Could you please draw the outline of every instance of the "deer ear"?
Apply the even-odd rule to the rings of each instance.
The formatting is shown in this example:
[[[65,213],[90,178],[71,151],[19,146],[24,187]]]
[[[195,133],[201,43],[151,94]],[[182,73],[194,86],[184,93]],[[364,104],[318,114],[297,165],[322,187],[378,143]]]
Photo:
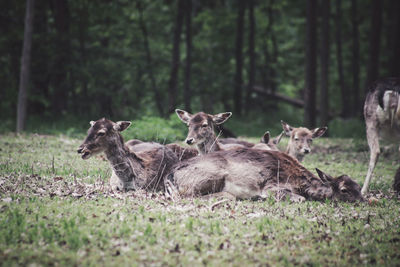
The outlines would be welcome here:
[[[312,131],[312,138],[317,138],[321,136],[325,133],[328,128],[326,127],[319,127],[321,128],[316,128],[313,130]]]
[[[330,176],[326,174],[317,168],[316,169],[316,170],[319,176],[323,182],[328,182],[328,183],[332,182],[333,178]]]
[[[221,113],[214,115],[211,116],[214,123],[218,125],[223,124],[226,120],[230,118],[232,114],[232,112],[223,112],[225,113]]]
[[[290,137],[291,133],[292,133],[293,129],[290,125],[285,122],[281,120],[282,127],[284,131],[285,135]]]
[[[270,135],[269,131],[266,131],[262,137],[261,136],[261,141],[259,142],[263,143],[268,144],[270,139]]]
[[[193,115],[189,113],[186,111],[178,109],[175,110],[175,111],[177,115],[182,122],[186,124],[188,124]]]
[[[119,121],[115,123],[113,127],[114,129],[115,130],[121,132],[127,129],[131,124],[131,122],[129,121]]]
[[[284,131],[282,131],[281,134],[278,135],[278,136],[273,139],[273,143],[276,145],[279,144],[284,134]]]
[[[91,121],[89,122],[92,127],[95,123],[95,121]]]

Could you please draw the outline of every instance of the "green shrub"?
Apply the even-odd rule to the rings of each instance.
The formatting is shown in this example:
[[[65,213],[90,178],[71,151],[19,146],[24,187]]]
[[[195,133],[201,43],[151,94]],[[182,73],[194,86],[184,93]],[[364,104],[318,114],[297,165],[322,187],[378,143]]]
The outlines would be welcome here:
[[[329,123],[328,129],[329,127],[329,135],[330,137],[351,138],[360,138],[365,139],[365,125],[363,121],[358,119],[348,119],[346,120],[338,118],[333,120]]]

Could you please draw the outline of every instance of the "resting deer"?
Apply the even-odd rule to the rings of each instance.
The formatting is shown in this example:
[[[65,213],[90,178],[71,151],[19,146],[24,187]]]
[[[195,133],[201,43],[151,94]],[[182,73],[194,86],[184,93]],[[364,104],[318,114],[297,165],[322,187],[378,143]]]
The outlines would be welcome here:
[[[317,138],[323,135],[326,131],[328,127],[322,127],[311,130],[307,129],[309,128],[301,127],[295,128],[286,123],[281,121],[282,126],[286,136],[290,137],[286,151],[286,153],[295,158],[300,162],[304,159],[305,155],[311,152],[311,146],[314,138]]]
[[[349,177],[345,175],[334,178],[317,169],[319,177],[314,175],[300,164],[297,160],[282,152],[244,148],[224,151],[219,151],[202,156],[193,158],[176,165],[166,180],[166,188],[171,195],[177,194],[183,197],[204,196],[222,196],[230,198],[243,199],[262,197],[267,195],[269,191],[279,191],[286,192],[293,200],[319,200],[330,199],[353,202],[363,200],[360,190],[360,186]]]
[[[255,144],[235,138],[227,138],[221,139],[219,140],[220,144],[226,145],[231,144],[239,145],[243,147],[270,150],[279,151],[278,147],[277,146],[279,143],[283,135],[283,132],[279,135],[272,139],[268,130],[261,138],[260,143]]]
[[[104,118],[99,120],[90,122],[91,126],[88,131],[88,135],[78,149],[78,153],[82,154],[82,159],[87,159],[94,155],[104,152],[112,168],[112,175],[110,181],[113,187],[122,190],[126,190],[140,188],[147,190],[163,190],[164,186],[164,176],[169,173],[172,166],[179,161],[177,157],[169,148],[156,143],[146,143],[136,140],[127,142],[128,145],[124,144],[123,138],[120,133],[126,129],[132,124],[128,121],[123,121],[113,122]]]
[[[176,113],[182,122],[188,126],[189,131],[187,137],[185,141],[188,145],[196,145],[199,152],[199,154],[203,155],[211,152],[223,150],[223,145],[219,143],[215,134],[215,130],[217,126],[222,124],[229,119],[232,114],[231,112],[220,113],[215,115],[207,114],[203,112],[199,112],[193,115],[184,110],[176,109]]]
[[[362,194],[366,194],[372,177],[373,172],[379,157],[380,151],[379,139],[383,139],[390,142],[398,143],[400,139],[400,88],[400,78],[384,78],[373,83],[369,88],[364,105],[364,115],[366,126],[366,131],[367,139],[370,151],[370,158],[368,170],[362,190]]]

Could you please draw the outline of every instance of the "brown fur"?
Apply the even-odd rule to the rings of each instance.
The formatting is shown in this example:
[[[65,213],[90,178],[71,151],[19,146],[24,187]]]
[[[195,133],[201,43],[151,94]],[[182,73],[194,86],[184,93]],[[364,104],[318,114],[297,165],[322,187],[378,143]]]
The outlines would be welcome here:
[[[233,150],[221,151],[190,159],[175,166],[172,173],[167,178],[167,188],[173,186],[174,188],[168,191],[177,191],[182,196],[199,196],[218,193],[229,194],[239,199],[264,196],[270,191],[279,190],[289,192],[291,196],[313,200],[334,199],[346,201],[362,200],[359,185],[347,176],[341,176],[335,179],[319,171],[320,179],[306,169],[296,160],[282,152],[243,148]]]
[[[187,137],[185,141],[188,145],[196,145],[198,151],[201,155],[217,151],[224,150],[224,146],[219,143],[218,138],[215,134],[215,130],[217,126],[222,124],[233,114],[229,112],[221,113],[214,115],[208,114],[203,112],[199,112],[193,115],[183,110],[176,109],[176,113],[180,120],[188,126],[188,133]],[[232,147],[226,147],[227,149]]]
[[[274,138],[271,138],[270,135],[269,131],[268,131],[264,133],[264,134],[261,138],[260,143],[255,144],[235,138],[231,138],[219,139],[220,144],[226,145],[230,145],[233,144],[238,145],[242,147],[252,148],[259,149],[268,150],[279,151],[278,147],[277,146],[279,143],[283,135],[283,133]]]
[[[400,109],[399,105],[400,97],[400,78],[384,78],[373,83],[370,87],[364,105],[364,115],[366,126],[366,131],[367,139],[370,151],[370,158],[368,170],[362,190],[363,194],[367,193],[374,169],[378,160],[380,153],[380,148],[379,139],[383,139],[397,144],[400,140]]]
[[[282,126],[286,136],[290,137],[286,151],[289,155],[295,158],[301,162],[303,160],[305,155],[311,152],[311,146],[314,138],[317,138],[323,135],[326,131],[328,127],[322,127],[311,130],[307,129],[309,128],[301,127],[295,128],[282,121],[281,122]]]
[[[93,155],[104,152],[111,165],[113,172],[111,179],[112,185],[118,189],[125,190],[140,188],[147,190],[164,190],[164,176],[171,171],[171,167],[179,161],[175,154],[168,148],[162,145],[155,143],[148,143],[133,141],[126,143],[130,144],[129,148],[124,142],[120,132],[129,127],[130,122],[123,121],[115,123],[109,120],[103,118],[95,122],[91,122],[92,127],[88,130],[88,134],[81,146],[79,147],[78,152],[82,154],[82,159],[87,159]]]
[[[180,161],[183,161],[199,155],[198,150],[194,148],[188,147],[183,147],[179,145],[172,143],[170,144],[165,145],[174,152]]]

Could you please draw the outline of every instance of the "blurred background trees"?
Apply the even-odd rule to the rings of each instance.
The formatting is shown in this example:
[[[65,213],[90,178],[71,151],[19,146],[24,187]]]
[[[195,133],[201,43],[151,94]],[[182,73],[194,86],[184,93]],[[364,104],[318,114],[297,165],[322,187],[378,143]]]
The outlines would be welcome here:
[[[378,77],[400,76],[400,0],[344,0],[340,1],[310,0],[301,1],[277,0],[258,1],[228,0],[206,1],[192,0],[136,1],[122,0],[109,1],[89,0],[72,1],[64,0],[37,0],[34,4],[34,13],[29,86],[27,94],[27,120],[62,120],[66,118],[97,119],[103,116],[115,119],[135,119],[144,116],[159,116],[168,118],[175,108],[185,108],[194,112],[202,110],[209,113],[234,111],[234,119],[250,122],[264,119],[278,124],[282,118],[295,125],[304,123],[308,126],[331,123],[339,119],[361,118],[363,101],[368,83]],[[3,32],[0,38],[0,118],[8,125],[15,125],[17,116],[17,104],[24,36],[24,21],[27,2],[22,0],[0,2],[0,24]]]

